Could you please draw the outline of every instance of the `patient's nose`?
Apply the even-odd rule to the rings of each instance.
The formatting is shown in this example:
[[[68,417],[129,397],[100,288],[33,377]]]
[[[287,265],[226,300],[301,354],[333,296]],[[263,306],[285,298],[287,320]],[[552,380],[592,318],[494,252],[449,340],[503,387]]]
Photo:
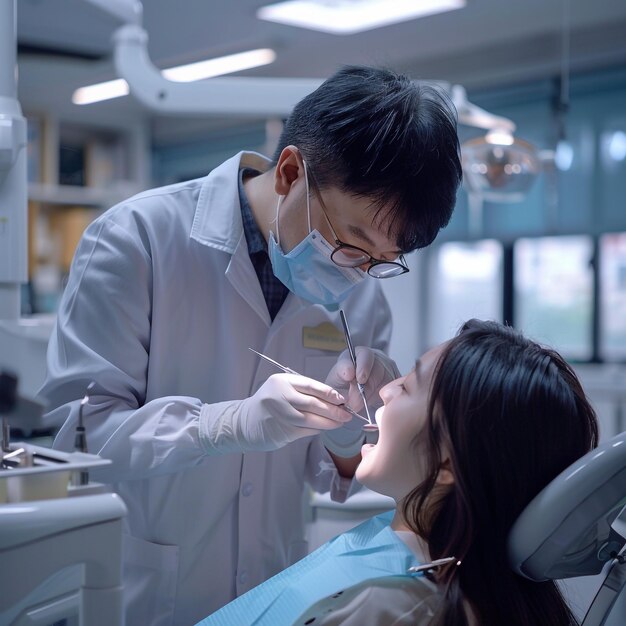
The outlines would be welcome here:
[[[390,401],[393,396],[393,386],[395,381],[391,381],[391,382],[382,387],[379,391],[379,395],[382,400],[385,405]]]

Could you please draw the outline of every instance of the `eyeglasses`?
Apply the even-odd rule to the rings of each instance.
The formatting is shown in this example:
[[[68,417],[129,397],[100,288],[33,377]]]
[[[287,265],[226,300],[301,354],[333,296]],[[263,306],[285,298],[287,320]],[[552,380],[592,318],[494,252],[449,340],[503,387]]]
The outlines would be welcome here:
[[[311,172],[311,176],[314,191],[318,199],[325,218],[335,239],[336,246],[331,254],[331,259],[337,266],[354,268],[366,264],[370,264],[366,272],[372,277],[381,279],[395,277],[410,272],[403,255],[399,256],[397,261],[389,261],[374,258],[366,251],[358,247],[341,241],[338,237],[333,227],[327,214],[327,210],[324,203],[316,181]]]

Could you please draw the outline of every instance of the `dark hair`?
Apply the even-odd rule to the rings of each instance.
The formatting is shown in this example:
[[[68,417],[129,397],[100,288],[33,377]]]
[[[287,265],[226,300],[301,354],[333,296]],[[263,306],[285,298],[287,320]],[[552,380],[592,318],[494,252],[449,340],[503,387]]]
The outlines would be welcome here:
[[[356,66],[345,66],[297,104],[286,123],[273,159],[275,166],[283,149],[288,145],[295,145],[302,153],[321,188],[335,187],[353,196],[371,198],[375,218],[387,228],[387,235],[395,238],[399,249],[408,252],[429,245],[450,219],[456,200],[456,193],[462,178],[455,110],[447,95],[433,84],[415,83],[407,77],[384,69]]]
[[[513,523],[536,494],[567,467],[597,445],[598,433],[596,416],[574,372],[557,353],[526,338],[518,331],[496,323],[469,320],[446,346],[436,367],[429,402],[425,458],[428,470],[427,479],[408,495],[403,504],[405,518],[413,530],[427,540],[432,559],[455,555],[462,563],[442,571],[438,581],[446,587],[446,597],[437,624],[467,625],[462,600],[468,600],[481,625],[564,625],[577,623],[553,581],[533,582],[514,573],[507,559],[507,538]],[[429,495],[433,490],[444,450],[449,456],[456,483],[437,501],[434,511]]]

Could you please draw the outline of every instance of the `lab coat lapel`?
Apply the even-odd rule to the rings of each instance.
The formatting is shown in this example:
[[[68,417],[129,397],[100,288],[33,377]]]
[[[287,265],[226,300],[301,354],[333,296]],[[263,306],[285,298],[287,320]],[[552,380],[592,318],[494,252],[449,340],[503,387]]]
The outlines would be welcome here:
[[[240,239],[228,265],[225,273],[226,277],[233,287],[269,328],[271,324],[271,320],[269,314],[263,293],[253,266],[249,257],[246,239],[243,230]]]
[[[205,179],[198,200],[194,216],[190,237],[194,240],[205,246],[233,254],[240,243],[240,238],[243,233],[243,229],[238,187],[238,174],[240,167],[251,167],[260,171],[266,171],[271,164],[269,160],[257,153],[245,152],[240,152],[213,170]]]
[[[241,152],[222,164],[210,173],[203,185],[196,209],[190,237],[205,246],[223,251],[232,255],[225,273],[226,278],[241,297],[254,311],[269,329],[271,322],[263,294],[255,271],[249,256],[242,221],[238,187],[238,174],[240,167],[250,167],[262,171],[266,170],[271,162],[260,154],[248,152]]]

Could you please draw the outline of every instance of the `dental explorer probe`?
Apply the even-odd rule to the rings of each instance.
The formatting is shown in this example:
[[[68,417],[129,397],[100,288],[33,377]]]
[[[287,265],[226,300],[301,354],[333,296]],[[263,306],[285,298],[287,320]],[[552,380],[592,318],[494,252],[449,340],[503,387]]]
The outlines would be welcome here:
[[[355,380],[357,387],[362,399],[369,423],[373,424],[367,403],[364,385],[360,383],[356,380],[356,372],[357,366],[355,350],[352,341],[351,336],[344,311],[341,308],[339,311],[341,320],[344,328],[344,333],[350,356],[355,369]]]
[[[253,352],[273,365],[284,372],[301,376],[298,372],[288,367],[283,365],[271,358],[257,351],[252,348],[248,348]],[[342,404],[341,407],[354,416],[363,420],[367,422],[367,418],[363,417],[350,407],[346,404]]]

